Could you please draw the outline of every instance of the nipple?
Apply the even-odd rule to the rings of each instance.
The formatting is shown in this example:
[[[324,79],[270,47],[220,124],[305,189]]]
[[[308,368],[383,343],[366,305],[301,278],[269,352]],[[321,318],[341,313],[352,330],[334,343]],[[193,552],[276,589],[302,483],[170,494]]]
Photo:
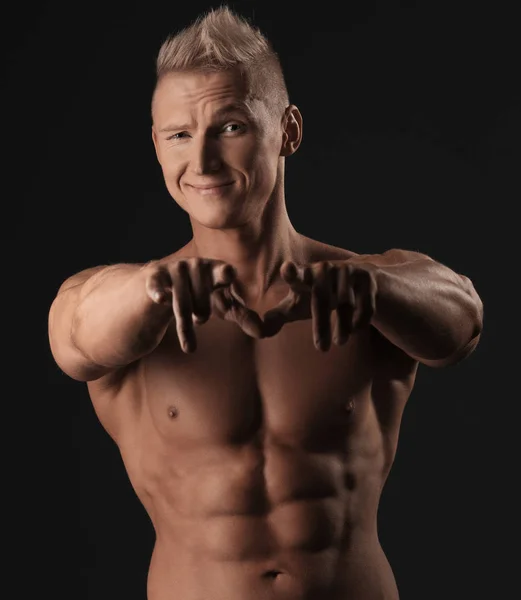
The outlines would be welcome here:
[[[168,416],[171,418],[176,418],[178,415],[178,409],[174,406],[170,406],[168,409]]]

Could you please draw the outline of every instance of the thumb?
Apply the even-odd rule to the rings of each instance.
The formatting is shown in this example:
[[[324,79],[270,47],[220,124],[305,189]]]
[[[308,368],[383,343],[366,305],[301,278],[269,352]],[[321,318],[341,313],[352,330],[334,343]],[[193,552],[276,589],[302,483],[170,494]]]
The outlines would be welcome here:
[[[276,307],[266,312],[264,316],[264,333],[265,337],[271,337],[277,334],[282,328],[284,324],[290,320],[291,311],[295,305],[296,299],[296,295],[291,291]]]
[[[245,333],[251,337],[258,339],[264,337],[264,327],[263,322],[259,315],[256,312],[237,302],[237,304],[230,311],[234,313],[233,318]]]
[[[229,288],[225,289],[220,289],[213,293],[214,299],[220,318],[237,323],[246,334],[255,338],[263,338],[263,322],[257,313],[244,305],[241,301],[231,294]]]

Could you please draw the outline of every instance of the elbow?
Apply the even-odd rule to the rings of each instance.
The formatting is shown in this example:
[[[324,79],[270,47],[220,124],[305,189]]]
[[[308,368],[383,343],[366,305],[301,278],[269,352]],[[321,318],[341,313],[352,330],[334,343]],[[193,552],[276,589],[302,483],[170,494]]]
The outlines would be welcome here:
[[[468,342],[468,343],[445,358],[435,359],[417,359],[420,363],[433,368],[441,368],[456,365],[472,354],[477,346],[481,337],[481,333],[479,333]]]
[[[466,342],[445,358],[438,360],[424,362],[430,366],[437,367],[453,366],[459,363],[473,353],[480,340],[483,328],[483,303],[480,297],[477,293],[470,279],[465,276],[461,276],[464,282],[467,301],[466,311],[471,331],[470,340]]]
[[[466,292],[469,303],[469,308],[468,310],[472,317],[474,325],[474,329],[472,338],[479,337],[481,334],[483,327],[483,321],[484,313],[483,302],[480,296],[477,292],[471,280],[467,276],[460,275],[464,283],[464,291]]]
[[[426,359],[416,358],[419,362],[433,368],[439,368],[456,365],[468,357],[474,352],[480,340],[483,328],[483,305],[478,296],[477,301],[473,300],[469,305],[468,313],[470,318],[471,328],[470,341],[468,337],[465,342],[452,351],[445,357],[433,359]]]
[[[70,378],[79,382],[89,382],[100,378],[104,375],[112,370],[111,368],[99,365],[86,358],[79,350],[71,345],[67,347],[58,348],[51,341],[51,354],[59,370]]]

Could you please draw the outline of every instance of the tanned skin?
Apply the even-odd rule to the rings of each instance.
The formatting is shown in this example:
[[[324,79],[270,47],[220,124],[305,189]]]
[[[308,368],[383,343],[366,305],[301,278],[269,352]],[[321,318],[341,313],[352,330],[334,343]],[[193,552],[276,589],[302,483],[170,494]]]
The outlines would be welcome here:
[[[146,263],[99,266],[73,275],[62,284],[49,312],[49,340],[56,363],[67,375],[86,383],[99,420],[118,446],[134,490],[150,516],[157,536],[148,574],[148,600],[397,600],[399,595],[392,569],[377,539],[377,513],[381,492],[394,461],[402,414],[414,384],[419,364],[440,368],[467,358],[479,341],[484,309],[471,281],[422,253],[398,249],[368,256],[312,240],[293,229],[284,206],[284,161],[300,146],[303,119],[294,104],[274,119],[267,102],[250,99],[244,81],[233,71],[214,73],[172,73],[159,82],[153,101],[153,140],[168,190],[190,218],[194,235],[188,244],[166,257]]]

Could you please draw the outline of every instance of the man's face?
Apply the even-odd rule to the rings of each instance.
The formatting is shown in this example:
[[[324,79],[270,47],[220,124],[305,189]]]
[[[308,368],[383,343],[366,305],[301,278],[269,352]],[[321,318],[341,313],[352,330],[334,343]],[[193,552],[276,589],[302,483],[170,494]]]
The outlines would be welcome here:
[[[158,85],[153,99],[153,139],[168,191],[181,207],[195,220],[206,227],[220,229],[238,227],[260,216],[275,186],[282,143],[282,115],[270,115],[266,106],[260,101],[248,101],[247,90],[241,77],[234,71],[212,73],[176,73],[167,75]]]

